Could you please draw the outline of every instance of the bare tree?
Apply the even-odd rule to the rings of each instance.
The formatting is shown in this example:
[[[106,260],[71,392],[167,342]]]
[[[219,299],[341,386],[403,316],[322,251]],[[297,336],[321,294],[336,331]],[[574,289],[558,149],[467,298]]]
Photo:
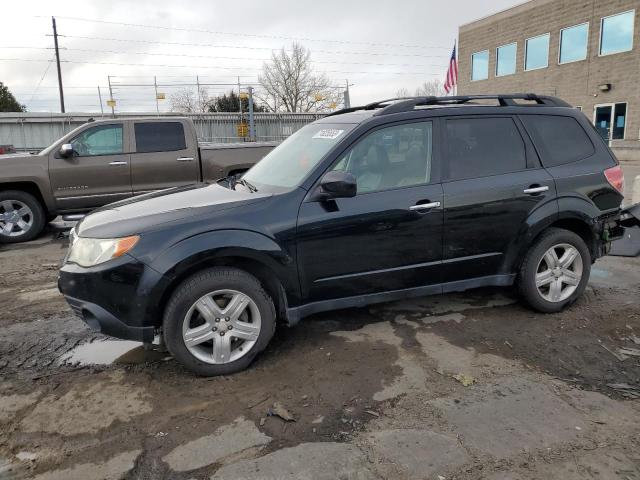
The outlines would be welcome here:
[[[439,81],[434,79],[434,80],[425,81],[422,85],[416,89],[416,96],[442,96],[446,95],[443,84]]]
[[[209,111],[209,105],[211,102],[207,90],[201,87],[199,97],[194,90],[185,88],[177,91],[170,95],[170,106],[172,112],[187,113],[204,113]]]
[[[342,101],[340,89],[332,88],[330,79],[323,74],[315,74],[312,69],[310,51],[303,46],[294,42],[290,53],[283,48],[278,52],[273,52],[270,61],[263,64],[263,71],[259,77],[259,81],[262,87],[261,91],[256,93],[256,97],[272,111],[303,112],[319,111],[323,112],[335,109]]]
[[[399,89],[398,89],[395,94],[396,98],[399,98],[410,97],[411,95],[408,89],[403,87]]]

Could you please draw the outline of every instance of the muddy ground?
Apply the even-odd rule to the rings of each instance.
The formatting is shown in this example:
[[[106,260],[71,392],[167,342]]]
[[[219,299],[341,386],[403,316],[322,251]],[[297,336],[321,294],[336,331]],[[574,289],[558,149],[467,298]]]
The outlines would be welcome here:
[[[587,294],[566,313],[541,316],[521,306],[511,290],[481,290],[328,313],[305,319],[297,328],[279,330],[272,343],[247,372],[208,380],[192,376],[165,354],[136,348],[110,363],[115,348],[73,316],[56,289],[56,266],[66,250],[66,241],[49,235],[26,245],[0,247],[0,478],[72,479],[77,478],[209,479],[342,478],[508,479],[563,478],[640,479],[640,356],[621,356],[619,348],[640,349],[640,258],[609,257],[596,262]],[[276,401],[286,407],[297,421],[288,423],[267,413]]]

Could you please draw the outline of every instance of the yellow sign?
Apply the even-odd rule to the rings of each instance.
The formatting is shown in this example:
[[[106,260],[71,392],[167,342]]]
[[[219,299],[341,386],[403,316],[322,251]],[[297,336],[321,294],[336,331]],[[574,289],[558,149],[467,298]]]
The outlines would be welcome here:
[[[107,106],[111,107],[115,107],[116,105],[116,101],[114,100],[107,100]]]
[[[239,98],[243,100],[245,100],[249,98],[249,96],[246,92],[242,92],[239,94]]]
[[[237,133],[239,137],[247,137],[248,135],[248,127],[247,123],[242,122],[244,123],[237,124]]]
[[[329,106],[330,109],[336,109],[337,107],[337,103],[335,102],[331,102]]]
[[[315,94],[314,97],[315,101],[322,101],[324,98],[324,96],[320,94]]]
[[[165,100],[165,93],[157,93],[156,97],[158,101],[159,100]]]

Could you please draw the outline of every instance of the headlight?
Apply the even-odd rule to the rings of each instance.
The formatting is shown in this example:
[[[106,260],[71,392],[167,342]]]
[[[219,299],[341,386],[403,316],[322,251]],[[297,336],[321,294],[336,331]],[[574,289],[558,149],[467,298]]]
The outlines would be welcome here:
[[[70,251],[67,261],[77,264],[84,267],[88,267],[100,264],[112,259],[120,257],[130,251],[138,242],[140,236],[134,236],[112,239],[99,239],[78,237],[75,233],[71,239]]]

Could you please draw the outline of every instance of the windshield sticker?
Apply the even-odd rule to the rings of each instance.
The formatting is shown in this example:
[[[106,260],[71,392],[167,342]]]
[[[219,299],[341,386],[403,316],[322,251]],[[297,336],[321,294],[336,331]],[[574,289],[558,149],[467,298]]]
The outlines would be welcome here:
[[[317,139],[330,139],[332,140],[338,138],[344,131],[345,130],[329,129],[323,129],[316,133],[312,138]]]

